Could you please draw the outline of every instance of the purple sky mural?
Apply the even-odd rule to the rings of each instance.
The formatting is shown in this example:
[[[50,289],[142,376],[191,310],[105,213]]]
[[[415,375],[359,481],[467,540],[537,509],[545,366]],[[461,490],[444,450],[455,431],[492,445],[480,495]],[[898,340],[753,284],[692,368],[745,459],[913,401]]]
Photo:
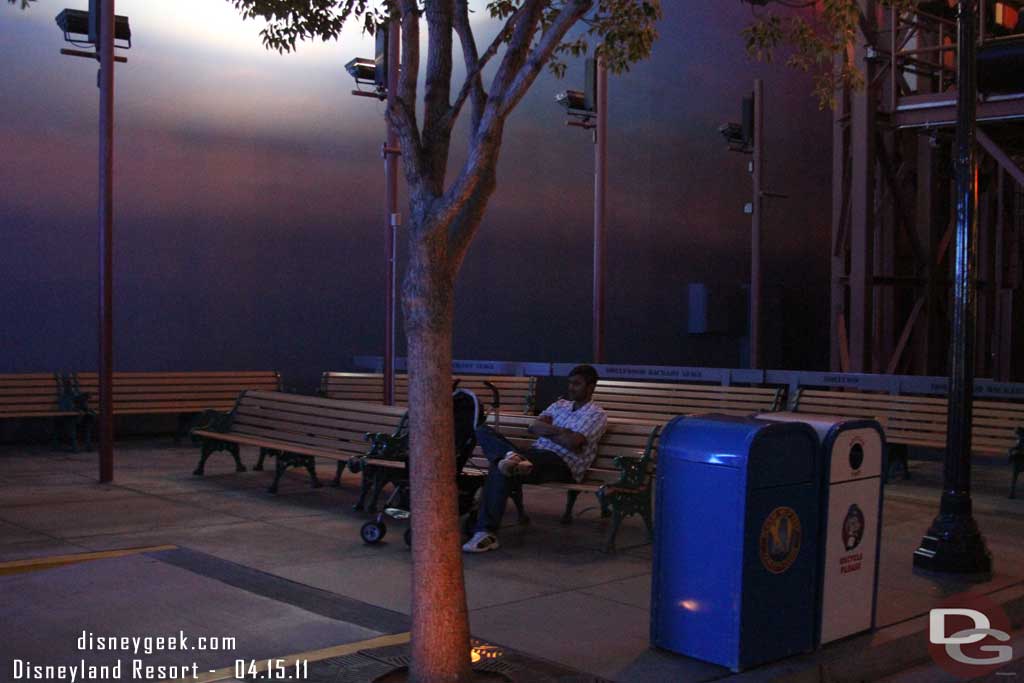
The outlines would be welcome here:
[[[279,368],[290,385],[311,386],[322,370],[348,368],[353,354],[381,354],[383,333],[382,104],[348,95],[353,85],[342,65],[352,57],[372,54],[372,42],[353,27],[337,43],[300,45],[297,54],[282,56],[262,49],[255,22],[242,22],[229,2],[210,0],[118,0],[117,12],[131,17],[134,46],[116,75],[115,305],[116,365],[125,370]],[[654,57],[610,81],[609,295],[608,352],[610,362],[734,366],[740,362],[738,335],[687,335],[687,284],[704,281],[715,291],[738,291],[749,276],[749,218],[741,210],[751,191],[745,156],[728,152],[716,127],[739,116],[740,100],[759,76],[767,87],[767,188],[790,196],[767,203],[765,228],[766,358],[773,367],[823,368],[827,362],[827,305],[831,145],[829,113],[818,110],[806,75],[747,60],[739,30],[751,19],[749,6],[737,2],[667,2]],[[8,59],[0,87],[0,222],[4,246],[0,253],[0,372],[90,369],[95,366],[97,105],[94,63],[58,55],[64,41],[53,21],[64,0],[39,0],[26,12],[0,5],[0,43]],[[507,127],[497,193],[460,276],[455,357],[547,361],[588,361],[590,326],[593,149],[587,132],[567,127],[552,95],[582,81],[582,63],[571,63],[564,83],[545,74],[535,85]]]

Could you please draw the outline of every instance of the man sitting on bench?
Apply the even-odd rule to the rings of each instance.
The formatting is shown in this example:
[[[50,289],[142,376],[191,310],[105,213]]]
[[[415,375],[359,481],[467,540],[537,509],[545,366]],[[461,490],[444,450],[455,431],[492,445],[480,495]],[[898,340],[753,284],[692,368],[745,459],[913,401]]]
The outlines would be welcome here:
[[[515,478],[523,483],[532,483],[581,481],[586,471],[596,457],[598,443],[606,428],[607,418],[603,409],[591,399],[598,380],[597,370],[587,364],[572,369],[568,377],[568,399],[560,399],[545,409],[529,427],[530,433],[538,437],[528,449],[518,448],[491,427],[483,426],[477,430],[478,442],[490,464],[475,533],[463,547],[464,552],[477,553],[498,549],[499,543],[496,533],[504,513],[511,479]]]

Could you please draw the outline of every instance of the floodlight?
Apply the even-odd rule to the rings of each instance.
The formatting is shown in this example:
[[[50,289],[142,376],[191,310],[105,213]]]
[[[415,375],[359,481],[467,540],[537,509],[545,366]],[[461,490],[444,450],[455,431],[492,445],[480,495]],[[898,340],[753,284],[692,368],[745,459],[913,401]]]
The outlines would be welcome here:
[[[718,131],[726,141],[731,149],[745,149],[746,143],[743,128],[739,123],[729,122],[719,126]]]
[[[65,41],[72,43],[84,43],[98,46],[99,39],[98,30],[98,16],[93,23],[93,15],[98,15],[98,7],[94,13],[82,10],[65,9],[58,14],[55,21],[64,34]],[[131,47],[131,32],[128,17],[123,15],[115,15],[115,40],[123,42],[116,47],[127,49]],[[91,5],[97,1],[92,0]]]
[[[377,84],[375,79],[376,73],[375,60],[366,58],[354,58],[345,65],[346,71],[359,83]]]
[[[587,111],[586,109],[583,92],[574,90],[569,90],[556,94],[555,100],[569,111]]]

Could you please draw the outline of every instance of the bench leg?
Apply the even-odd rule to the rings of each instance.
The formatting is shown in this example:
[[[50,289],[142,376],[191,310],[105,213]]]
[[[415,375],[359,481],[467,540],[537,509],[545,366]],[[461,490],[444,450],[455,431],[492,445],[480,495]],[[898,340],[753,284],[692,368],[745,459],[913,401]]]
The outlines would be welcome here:
[[[259,453],[258,459],[256,464],[253,469],[256,471],[263,471],[264,467],[264,461],[267,454],[267,449],[261,447]]]
[[[353,506],[353,511],[362,511],[366,509],[366,501],[371,489],[375,486],[376,482],[371,468],[364,468],[361,471],[360,491],[359,496],[356,502]],[[339,460],[336,476],[332,484],[335,486],[340,486],[341,471],[342,466]],[[374,497],[374,502],[376,501],[376,497]]]
[[[189,433],[195,413],[180,413],[178,416],[178,422],[174,437],[174,445],[179,447],[184,436],[185,436]]]
[[[509,492],[509,497],[515,505],[517,512],[517,522],[521,525],[526,525],[530,523],[530,519],[525,510],[523,488],[521,483],[517,483]]]
[[[275,495],[278,491],[279,482],[289,465],[288,461],[284,454],[279,452],[271,452],[275,457],[275,474],[274,479],[271,485],[268,489],[268,492]]]
[[[205,471],[205,465],[210,456],[215,452],[223,450],[228,452],[234,459],[236,467],[236,472],[245,472],[246,468],[241,461],[239,453],[239,445],[233,443],[221,442],[207,439],[203,439],[201,447],[201,453],[199,462],[192,474],[196,476],[203,476]]]
[[[615,552],[615,541],[619,527],[624,516],[624,514],[613,506],[611,518],[611,523],[603,550],[606,553],[611,553]]]
[[[904,481],[910,478],[907,446],[902,444],[890,444],[887,449],[887,454],[888,466],[885,475],[885,481],[887,482],[894,477],[896,471],[902,469]]]
[[[1019,474],[1021,470],[1021,462],[1018,460],[1013,463],[1013,470],[1010,490],[1009,499],[1015,499],[1015,495],[1017,482]]]
[[[233,443],[228,445],[227,449],[234,459],[236,468],[236,472],[247,472],[246,468],[240,459],[239,446],[238,444]]]
[[[645,507],[641,512],[642,518],[644,522],[646,529],[649,542],[653,543],[654,537],[652,514],[650,502],[649,501]]]
[[[62,418],[58,417],[51,417],[50,420],[52,443],[52,450],[58,450],[60,442],[59,434],[61,430]]]
[[[570,524],[572,521],[572,512],[575,504],[580,492],[575,490],[570,490],[566,492],[566,506],[563,514],[560,520],[561,524]]]
[[[303,464],[309,475],[311,480],[311,486],[314,488],[318,488],[322,486],[322,484],[317,477],[315,467],[315,458],[312,456],[307,456],[303,458]]]
[[[199,462],[193,473],[194,476],[203,476],[206,462],[212,453],[217,449],[215,445],[208,441],[204,440],[201,446],[201,453]]]
[[[334,477],[331,481],[331,486],[336,487],[340,487],[341,483],[342,474],[346,466],[346,461],[338,460],[336,464],[336,472]]]

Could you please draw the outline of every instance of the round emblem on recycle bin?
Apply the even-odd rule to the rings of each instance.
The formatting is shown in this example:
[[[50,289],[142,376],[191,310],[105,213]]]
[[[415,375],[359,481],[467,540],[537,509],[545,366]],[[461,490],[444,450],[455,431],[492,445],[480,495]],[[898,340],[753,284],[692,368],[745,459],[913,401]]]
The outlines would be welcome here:
[[[857,504],[852,504],[849,509],[842,525],[842,537],[845,548],[848,551],[855,549],[860,543],[863,537],[865,524],[864,514]]]
[[[799,516],[791,507],[776,507],[765,519],[762,526],[759,542],[760,558],[765,568],[773,574],[782,574],[794,564],[799,554],[802,540],[802,527]]]

